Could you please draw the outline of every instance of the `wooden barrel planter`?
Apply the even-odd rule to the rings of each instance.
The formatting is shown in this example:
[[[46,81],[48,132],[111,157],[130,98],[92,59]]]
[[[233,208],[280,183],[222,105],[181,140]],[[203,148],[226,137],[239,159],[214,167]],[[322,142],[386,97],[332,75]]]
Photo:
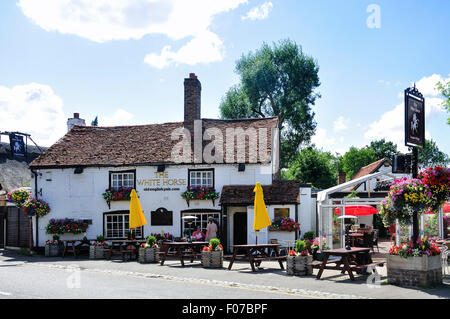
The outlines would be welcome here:
[[[138,258],[138,262],[141,263],[156,263],[160,261],[159,252],[160,251],[159,247],[157,248],[146,248],[140,247],[139,250],[138,254],[139,254]]]
[[[222,268],[223,266],[223,251],[202,251],[201,254],[201,263],[203,267],[208,268]]]
[[[104,246],[94,246],[94,245],[89,247],[89,259],[105,259],[105,251]]]
[[[54,244],[50,245],[45,245],[45,256],[48,257],[55,257],[59,256],[59,254],[61,250],[61,245],[55,244],[57,245],[53,245]]]
[[[287,265],[286,269],[287,271],[287,275],[302,276],[311,275],[313,274],[312,263],[313,259],[312,256],[287,256]]]
[[[390,284],[402,286],[423,287],[437,286],[442,284],[442,272],[441,255],[429,256],[424,255],[419,257],[413,257],[403,258],[397,255],[389,255],[387,261],[387,271],[388,283]]]

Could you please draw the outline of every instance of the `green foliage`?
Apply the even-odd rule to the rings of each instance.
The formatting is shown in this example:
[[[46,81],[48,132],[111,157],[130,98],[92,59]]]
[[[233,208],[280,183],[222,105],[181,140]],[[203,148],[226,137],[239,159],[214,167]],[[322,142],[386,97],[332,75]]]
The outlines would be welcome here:
[[[212,250],[215,250],[217,246],[218,247],[220,244],[220,240],[216,238],[214,238],[210,240],[209,244],[212,248]]]
[[[397,149],[397,145],[390,141],[386,142],[385,139],[380,139],[382,140],[378,140],[372,141],[368,147],[372,148],[375,152],[375,160],[378,160],[384,158],[392,159],[393,156],[399,154],[399,152]]]
[[[427,168],[435,166],[445,166],[450,163],[450,160],[448,155],[441,151],[433,140],[429,140],[425,139],[425,147],[419,150],[419,165],[423,168]]]
[[[98,116],[96,116],[94,120],[91,122],[91,126],[98,126]]]
[[[28,248],[20,248],[18,252],[19,252],[19,254],[27,256],[33,256],[33,255],[32,251]]]
[[[236,72],[240,77],[240,84],[231,88],[222,100],[220,107],[221,117],[231,119],[246,117],[254,117],[261,118],[278,115],[281,140],[281,167],[286,167],[294,158],[299,146],[310,142],[311,137],[315,131],[316,125],[311,107],[320,95],[313,91],[320,85],[318,74],[319,69],[316,61],[311,57],[304,54],[301,48],[295,42],[288,40],[283,40],[270,46],[264,42],[260,49],[243,56],[236,62]]]
[[[346,174],[348,180],[352,178],[361,168],[377,160],[375,152],[372,148],[366,146],[366,147],[359,149],[352,146],[349,151],[345,153],[342,159],[342,166],[343,170]]]
[[[315,232],[313,231],[309,231],[305,233],[303,237],[304,240],[308,240],[312,241],[315,237]]]
[[[105,241],[105,237],[103,235],[99,235],[96,237],[96,241],[99,242],[104,242]]]
[[[148,236],[146,240],[146,242],[149,246],[153,247],[156,243],[157,240],[155,236]]]
[[[437,88],[440,92],[444,98],[444,100],[442,104],[445,109],[446,109],[449,114],[450,112],[450,80],[445,83],[438,82],[437,87]],[[447,119],[447,124],[449,124],[450,126],[450,114]]]
[[[306,241],[304,240],[297,240],[295,246],[295,250],[298,254],[299,253],[306,250]]]
[[[337,173],[335,163],[336,160],[331,153],[320,150],[313,145],[302,149],[295,157],[287,171],[283,172],[283,177],[286,179],[297,179],[304,183],[311,183],[315,188],[324,189],[337,185]]]
[[[54,234],[52,238],[54,239],[52,240],[59,241],[60,240],[60,236],[55,234],[55,236]]]

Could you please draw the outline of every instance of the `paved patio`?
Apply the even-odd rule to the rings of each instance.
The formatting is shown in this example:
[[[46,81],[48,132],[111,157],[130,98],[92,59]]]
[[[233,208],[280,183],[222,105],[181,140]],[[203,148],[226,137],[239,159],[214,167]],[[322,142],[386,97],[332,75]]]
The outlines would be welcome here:
[[[386,267],[377,267],[380,277],[356,275],[356,281],[351,281],[347,275],[342,275],[339,271],[325,270],[321,280],[316,280],[315,276],[297,277],[286,276],[286,272],[280,269],[277,262],[266,262],[262,264],[263,268],[257,272],[252,272],[249,264],[244,262],[236,262],[231,271],[224,269],[203,269],[197,260],[191,265],[188,261],[185,268],[181,267],[178,260],[168,260],[164,266],[157,264],[140,264],[136,262],[123,262],[119,260],[90,260],[85,258],[75,259],[71,257],[63,258],[56,257],[52,258],[35,255],[31,257],[24,256],[14,252],[0,250],[0,266],[14,265],[22,267],[43,267],[57,271],[75,266],[80,268],[82,272],[99,273],[104,273],[144,278],[150,280],[164,280],[184,282],[189,285],[202,285],[226,287],[232,287],[238,289],[249,289],[268,292],[272,294],[288,294],[293,296],[309,298],[414,298],[422,299],[437,298],[450,298],[450,277],[446,276],[441,287],[430,289],[417,289],[392,286],[386,284]],[[228,262],[224,260],[224,268],[228,267]],[[313,270],[316,275],[318,270]]]

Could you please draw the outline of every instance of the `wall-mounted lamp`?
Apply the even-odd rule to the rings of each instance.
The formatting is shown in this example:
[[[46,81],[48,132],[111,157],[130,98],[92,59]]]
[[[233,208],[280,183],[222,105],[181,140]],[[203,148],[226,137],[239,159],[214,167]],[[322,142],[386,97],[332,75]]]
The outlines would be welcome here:
[[[157,172],[164,172],[165,170],[165,165],[158,165],[157,170]]]
[[[74,174],[82,174],[83,172],[83,168],[81,167],[76,167],[74,171]]]
[[[238,167],[238,171],[241,172],[245,171],[245,164],[239,164]]]

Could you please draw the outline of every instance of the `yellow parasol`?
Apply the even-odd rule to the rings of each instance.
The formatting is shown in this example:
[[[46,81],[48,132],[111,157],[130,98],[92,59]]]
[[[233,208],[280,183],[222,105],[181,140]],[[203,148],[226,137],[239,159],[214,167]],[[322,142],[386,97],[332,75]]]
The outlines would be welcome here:
[[[130,196],[131,196],[130,205],[129,227],[131,229],[139,228],[147,223],[142,210],[136,191],[133,189]]]
[[[254,207],[254,219],[253,228],[256,232],[256,244],[258,244],[257,241],[258,231],[262,229],[271,225],[271,223],[264,200],[263,190],[261,184],[257,182],[254,189],[255,194]]]

